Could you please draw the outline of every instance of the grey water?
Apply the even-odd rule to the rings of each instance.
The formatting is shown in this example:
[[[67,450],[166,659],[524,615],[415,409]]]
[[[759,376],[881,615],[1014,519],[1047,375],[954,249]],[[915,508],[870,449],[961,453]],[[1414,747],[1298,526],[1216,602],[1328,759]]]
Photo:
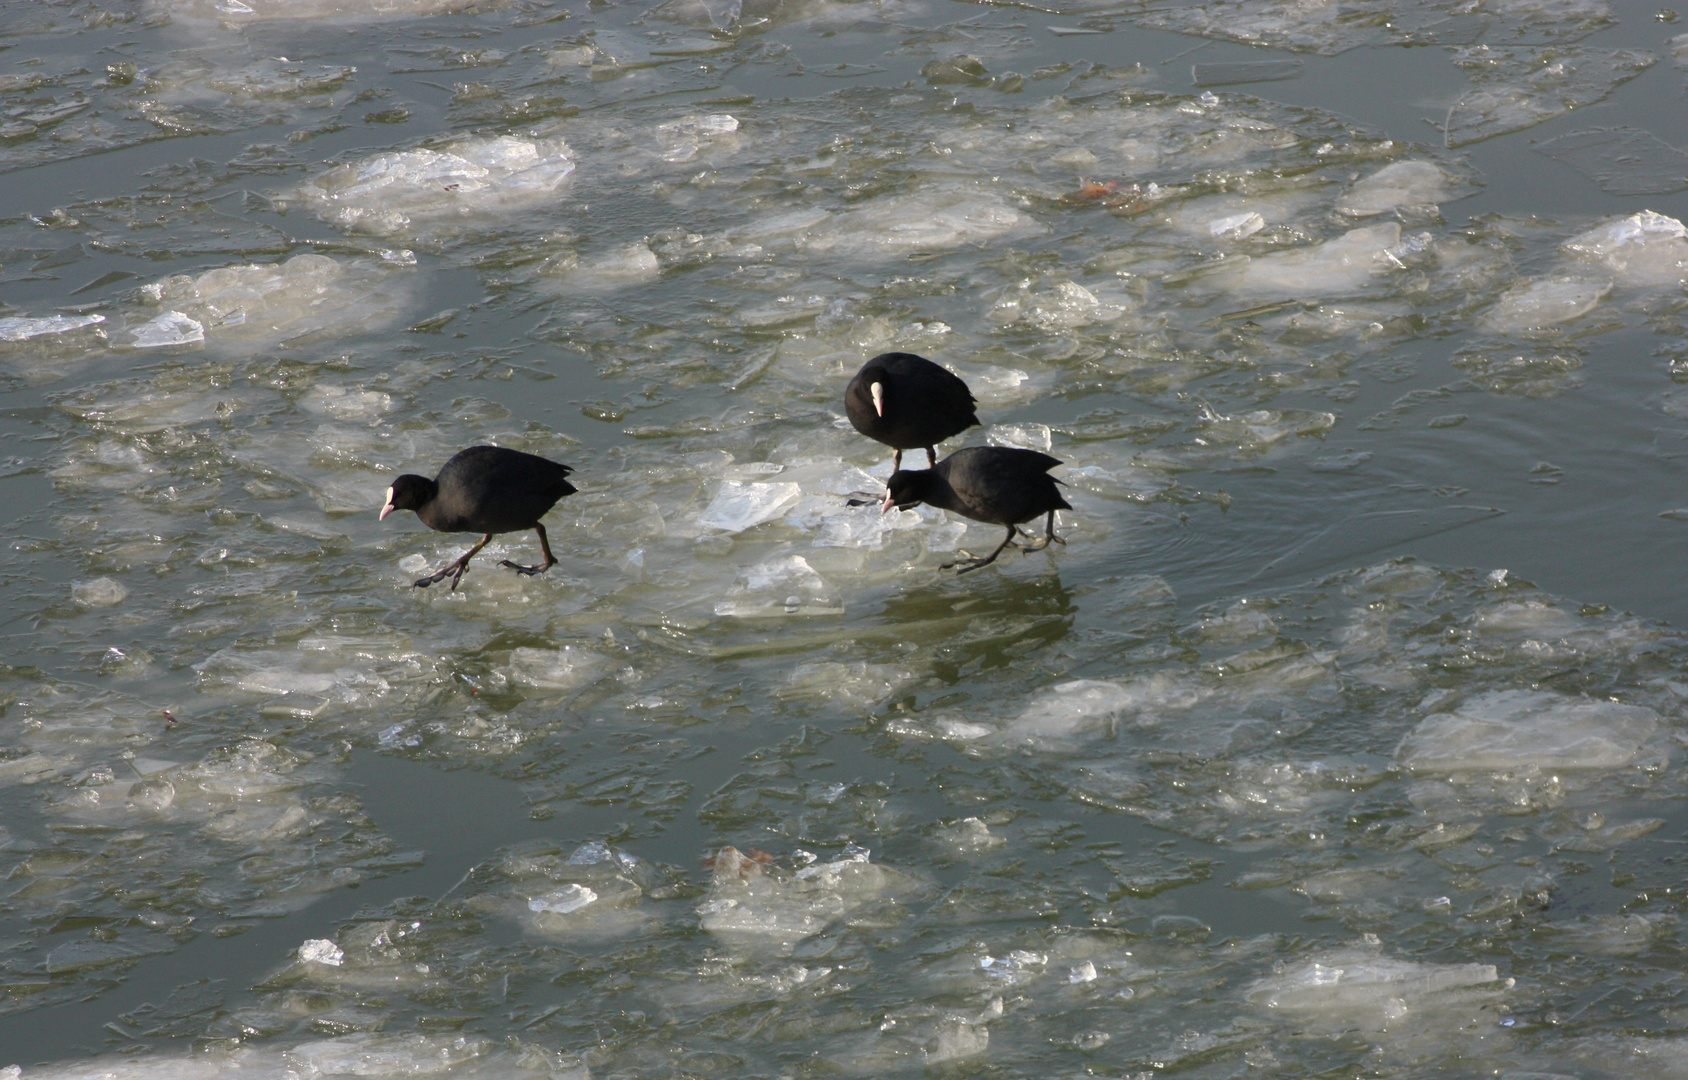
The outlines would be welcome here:
[[[1688,24],[1659,6],[1544,0],[1321,5],[667,0],[626,4],[433,0],[0,0],[0,494],[9,506],[0,617],[0,1077],[1452,1076],[1681,1077],[1688,1054],[1682,925],[1688,809],[1684,456],[1688,456]],[[847,500],[884,484],[890,454],[843,421],[842,386],[868,356],[895,348],[927,354],[969,379],[985,425],[952,442],[1038,447],[1063,460],[1065,544],[957,578],[939,566],[1000,536],[932,509],[885,515]],[[531,533],[499,536],[453,592],[410,586],[473,541],[376,514],[388,483],[485,441],[569,462],[580,490],[546,518],[560,566],[524,579],[496,565],[537,556]]]

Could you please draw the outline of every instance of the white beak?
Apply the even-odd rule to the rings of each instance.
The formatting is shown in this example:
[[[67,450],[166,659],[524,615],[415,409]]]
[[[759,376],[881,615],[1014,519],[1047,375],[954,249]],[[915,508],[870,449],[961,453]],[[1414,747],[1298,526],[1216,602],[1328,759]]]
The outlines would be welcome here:
[[[889,490],[882,504],[881,509],[882,514],[887,513],[895,506],[894,501]]]
[[[884,418],[883,384],[879,382],[870,383],[870,392],[877,416]]]
[[[393,498],[393,489],[389,486],[384,504],[380,511],[378,520],[384,520],[388,515],[394,511]]]

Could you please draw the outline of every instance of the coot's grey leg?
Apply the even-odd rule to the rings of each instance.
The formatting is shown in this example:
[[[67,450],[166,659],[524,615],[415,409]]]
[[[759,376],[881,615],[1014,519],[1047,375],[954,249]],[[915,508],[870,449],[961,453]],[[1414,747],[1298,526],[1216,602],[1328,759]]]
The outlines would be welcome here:
[[[957,566],[963,567],[958,572],[958,576],[990,564],[995,561],[1002,551],[1012,543],[1015,533],[1015,526],[1009,524],[1007,533],[1002,543],[985,558],[971,558],[966,560],[945,564],[939,569],[946,569]]]
[[[1056,511],[1052,510],[1048,514],[1046,529],[1046,535],[1032,544],[1026,546],[1024,550],[1028,553],[1046,548],[1052,542],[1066,544],[1065,540],[1055,535],[1053,530]],[[1028,532],[1027,537],[1033,535]]]
[[[510,560],[502,560],[500,565],[511,568],[523,575],[536,575],[544,572],[557,562],[549,547],[547,534],[543,524],[536,523],[534,527],[540,539],[545,562],[537,565],[526,565],[518,564]]]
[[[893,473],[899,470],[900,466],[902,451],[900,448],[894,448],[893,469]]]
[[[414,587],[427,587],[448,577],[452,578],[451,592],[455,590],[467,568],[470,559],[492,539],[492,534],[487,534],[458,560],[437,572],[414,582]]]
[[[929,446],[925,448],[928,459],[929,468],[935,467],[936,463],[935,447]]]

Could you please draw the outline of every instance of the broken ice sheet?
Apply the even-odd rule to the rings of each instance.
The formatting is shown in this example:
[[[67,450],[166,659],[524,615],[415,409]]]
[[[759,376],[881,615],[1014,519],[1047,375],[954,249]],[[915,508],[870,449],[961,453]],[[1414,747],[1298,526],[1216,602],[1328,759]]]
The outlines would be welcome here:
[[[105,316],[96,313],[70,316],[25,317],[21,316],[0,317],[0,342],[15,343],[44,337],[66,335],[86,327],[96,326],[105,321]]]
[[[1673,193],[1688,188],[1688,153],[1668,144],[1649,131],[1627,127],[1616,127],[1575,132],[1531,145],[1537,152],[1569,165],[1594,181],[1609,194],[1624,196]]]
[[[1252,258],[1247,257],[1237,266],[1220,272],[1210,279],[1242,294],[1265,296],[1344,296],[1365,290],[1378,279],[1400,270],[1403,262],[1391,252],[1402,242],[1400,224],[1390,222],[1352,229],[1341,236],[1303,247]]]
[[[1386,1031],[1437,1023],[1459,1023],[1502,1001],[1515,980],[1501,977],[1494,965],[1424,963],[1387,957],[1377,947],[1365,945],[1330,951],[1253,985],[1246,994],[1254,1005],[1299,1023],[1310,1023],[1320,1028]]]
[[[1515,690],[1476,695],[1451,711],[1427,717],[1400,742],[1395,759],[1412,772],[1511,771],[1534,769],[1545,771],[1612,769],[1633,762],[1661,724],[1658,714],[1649,708],[1543,692]]]
[[[1444,124],[1446,146],[1458,147],[1512,131],[1524,129],[1606,98],[1616,87],[1642,73],[1657,60],[1651,53],[1635,50],[1606,50],[1575,46],[1496,49],[1481,45],[1455,51],[1455,63],[1466,69],[1476,86],[1451,107]]]
[[[1392,163],[1357,181],[1348,192],[1337,200],[1337,210],[1358,216],[1368,216],[1393,210],[1403,206],[1441,203],[1450,196],[1449,177],[1435,163],[1419,160],[1405,160]]]
[[[473,0],[148,0],[148,5],[182,18],[197,18],[238,23],[276,19],[285,20],[312,20],[330,18],[354,19],[388,17],[416,17],[443,14],[471,6]]]
[[[742,571],[739,580],[715,606],[715,615],[752,618],[799,616],[841,616],[845,609],[840,591],[814,570],[802,555],[787,555],[755,564]]]
[[[741,532],[780,517],[800,500],[803,491],[798,484],[789,482],[750,483],[728,480],[723,481],[708,505],[698,519],[700,524],[708,528],[732,532]]]
[[[386,153],[336,167],[298,187],[292,194],[326,222],[347,231],[388,235],[432,235],[437,232],[491,225],[499,216],[550,201],[575,172],[574,156],[562,139],[541,139],[507,135],[488,138],[461,138],[442,143],[438,148]]]
[[[858,908],[880,899],[915,891],[916,883],[900,872],[870,862],[867,853],[858,849],[825,862],[814,862],[793,872],[782,867],[768,867],[730,847],[722,849],[715,857],[709,892],[697,908],[701,927],[709,933],[745,944],[763,943],[783,947],[815,935]]]
[[[200,326],[200,339],[285,343],[315,341],[380,329],[395,322],[409,302],[406,288],[394,281],[389,266],[360,261],[346,263],[318,254],[301,254],[275,264],[248,264],[220,267],[197,276],[177,275],[148,285],[138,293],[146,305],[168,309],[154,323],[172,314],[182,317],[172,325],[185,326],[181,318]],[[136,347],[143,347],[137,333]]]

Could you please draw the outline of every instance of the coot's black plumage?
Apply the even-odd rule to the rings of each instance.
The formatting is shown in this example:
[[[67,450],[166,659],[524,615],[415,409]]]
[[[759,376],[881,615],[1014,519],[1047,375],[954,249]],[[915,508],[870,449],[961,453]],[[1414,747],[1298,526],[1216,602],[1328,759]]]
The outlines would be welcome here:
[[[872,358],[854,377],[845,391],[845,408],[851,423],[860,433],[895,449],[893,470],[900,468],[901,453],[907,449],[926,448],[929,465],[936,465],[935,445],[978,423],[975,398],[963,380],[937,364],[915,354],[892,351]]]
[[[389,489],[379,517],[383,519],[395,510],[413,510],[423,522],[435,531],[482,533],[480,541],[454,563],[413,583],[423,588],[451,576],[454,592],[471,558],[497,534],[533,528],[539,535],[545,562],[527,567],[505,559],[500,563],[525,575],[541,574],[558,561],[552,554],[544,526],[538,521],[558,500],[578,490],[565,479],[573,470],[568,466],[519,451],[493,446],[473,446],[453,455],[433,480],[414,474],[399,475]]]
[[[1046,535],[1024,549],[1029,552],[1047,547],[1050,542],[1066,543],[1053,533],[1055,510],[1071,508],[1058,489],[1058,481],[1047,472],[1062,462],[1040,452],[1024,449],[989,446],[963,448],[926,470],[899,470],[890,477],[882,512],[911,508],[922,502],[954,512],[976,521],[1007,526],[1007,536],[990,555],[983,558],[967,557],[959,574],[993,563],[1003,549],[1013,543],[1020,524],[1047,513]],[[962,563],[945,564],[945,569]]]

